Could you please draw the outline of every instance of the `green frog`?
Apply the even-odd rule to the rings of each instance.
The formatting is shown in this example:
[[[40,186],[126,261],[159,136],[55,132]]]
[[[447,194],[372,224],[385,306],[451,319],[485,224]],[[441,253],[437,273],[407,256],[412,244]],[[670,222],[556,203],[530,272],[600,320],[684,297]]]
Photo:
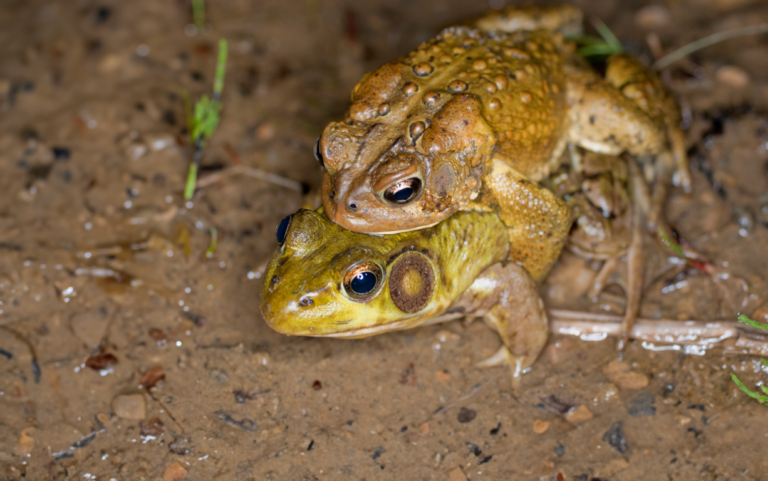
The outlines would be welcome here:
[[[351,232],[330,221],[322,208],[317,211],[303,209],[283,220],[277,230],[278,249],[269,263],[265,273],[261,300],[262,316],[273,330],[289,335],[347,338],[361,338],[391,331],[406,329],[460,317],[482,317],[500,336],[503,345],[495,355],[480,364],[486,366],[508,363],[511,367],[514,385],[518,383],[520,374],[530,367],[546,344],[548,333],[546,314],[534,282],[520,265],[507,261],[510,249],[506,228],[497,215],[490,212],[459,212],[434,227],[417,231],[380,236]]]

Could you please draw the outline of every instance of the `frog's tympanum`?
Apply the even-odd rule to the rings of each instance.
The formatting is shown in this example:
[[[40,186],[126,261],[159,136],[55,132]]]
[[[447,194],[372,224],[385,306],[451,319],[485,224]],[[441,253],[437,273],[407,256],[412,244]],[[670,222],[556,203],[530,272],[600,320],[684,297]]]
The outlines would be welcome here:
[[[458,317],[483,317],[500,335],[504,346],[485,364],[490,365],[504,361],[510,363],[515,377],[532,364],[546,343],[548,333],[546,315],[535,285],[519,265],[507,262],[509,243],[505,227],[494,213],[460,212],[429,229],[383,236],[375,236],[351,232],[330,221],[321,211],[302,210],[283,220],[278,229],[277,235],[280,246],[267,267],[262,290],[261,306],[264,319],[276,331],[290,335],[349,338],[358,338],[409,328]]]
[[[534,279],[541,278],[557,258],[567,236],[572,220],[570,209],[553,193],[537,184],[557,168],[561,152],[569,144],[612,156],[624,152],[649,160],[648,166],[663,167],[658,177],[661,183],[676,168],[678,182],[687,187],[688,180],[679,110],[656,76],[631,56],[620,54],[608,58],[605,79],[594,72],[561,35],[579,33],[583,14],[571,6],[543,8],[511,9],[484,17],[469,27],[450,27],[403,58],[388,63],[364,77],[352,91],[352,103],[345,120],[328,125],[317,143],[316,156],[324,167],[323,203],[330,219],[353,232],[381,234],[402,232],[432,226],[461,210],[493,210],[510,230],[511,258],[525,267]]]

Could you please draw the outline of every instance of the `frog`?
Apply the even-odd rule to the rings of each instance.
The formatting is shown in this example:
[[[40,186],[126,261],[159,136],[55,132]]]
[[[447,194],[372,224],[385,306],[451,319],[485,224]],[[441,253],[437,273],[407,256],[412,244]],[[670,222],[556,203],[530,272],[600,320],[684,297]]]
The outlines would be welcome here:
[[[266,267],[261,295],[261,308],[264,320],[275,331],[288,335],[355,339],[459,318],[482,318],[499,334],[502,344],[497,353],[480,363],[480,367],[509,364],[513,385],[519,385],[520,375],[530,368],[546,344],[548,336],[547,316],[536,285],[521,266],[509,260],[509,241],[505,226],[494,212],[460,211],[431,228],[381,236],[351,232],[332,222],[322,208],[315,210],[302,209],[282,220],[277,230],[278,248]]]
[[[672,182],[691,190],[678,107],[657,76],[629,54],[617,54],[608,58],[605,77],[600,76],[576,53],[575,46],[562,35],[581,32],[582,13],[571,6],[513,8],[481,18],[470,25],[450,27],[409,54],[364,76],[352,91],[351,105],[344,120],[329,123],[316,143],[315,155],[323,168],[322,193],[324,209],[332,221],[354,232],[383,235],[431,227],[457,212],[467,210],[494,210],[509,230],[511,245],[522,246],[512,257],[537,280],[546,274],[558,257],[566,241],[574,216],[568,205],[541,184],[559,165],[561,155],[569,145],[608,155],[628,153],[643,160],[650,180],[656,181],[659,193],[654,204],[659,211],[666,183]],[[523,213],[533,205],[537,215]]]

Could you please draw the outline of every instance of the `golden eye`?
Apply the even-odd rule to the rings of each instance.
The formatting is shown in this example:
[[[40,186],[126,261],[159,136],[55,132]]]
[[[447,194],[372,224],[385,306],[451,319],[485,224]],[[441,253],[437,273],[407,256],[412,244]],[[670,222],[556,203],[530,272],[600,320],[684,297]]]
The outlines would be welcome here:
[[[376,292],[382,281],[383,277],[383,272],[381,268],[378,264],[371,262],[364,262],[353,266],[349,269],[344,279],[344,289],[348,296],[356,300],[364,299]]]
[[[417,198],[421,191],[421,186],[422,182],[419,178],[413,177],[399,182],[393,185],[386,190],[383,195],[385,199],[392,204],[403,205],[409,203]]]

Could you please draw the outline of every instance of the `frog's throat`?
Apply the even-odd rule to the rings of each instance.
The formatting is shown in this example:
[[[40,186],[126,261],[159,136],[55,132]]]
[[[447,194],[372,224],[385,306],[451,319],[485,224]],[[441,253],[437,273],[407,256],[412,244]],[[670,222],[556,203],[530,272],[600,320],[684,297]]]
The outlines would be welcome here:
[[[381,232],[371,233],[367,233],[368,235],[379,236],[383,236],[397,234],[431,228],[443,221],[439,220],[433,223],[421,226],[410,229],[394,231]]]

